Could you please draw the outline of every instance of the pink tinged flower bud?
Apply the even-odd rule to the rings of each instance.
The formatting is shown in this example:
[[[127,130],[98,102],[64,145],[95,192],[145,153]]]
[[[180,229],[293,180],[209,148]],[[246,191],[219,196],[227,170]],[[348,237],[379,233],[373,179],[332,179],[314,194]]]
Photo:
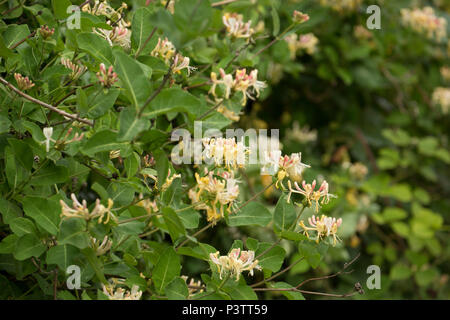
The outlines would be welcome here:
[[[295,10],[293,14],[293,18],[294,22],[300,24],[305,22],[309,20],[309,15],[296,10]]]

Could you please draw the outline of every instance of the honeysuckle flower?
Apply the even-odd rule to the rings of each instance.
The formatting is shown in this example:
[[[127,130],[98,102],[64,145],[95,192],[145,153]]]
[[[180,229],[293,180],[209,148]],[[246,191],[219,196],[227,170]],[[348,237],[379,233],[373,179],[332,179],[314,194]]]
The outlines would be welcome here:
[[[261,174],[266,175],[276,175],[276,180],[275,187],[285,189],[283,181],[286,177],[295,181],[300,180],[303,172],[305,168],[309,168],[310,166],[301,162],[301,153],[294,153],[290,155],[281,156],[281,150],[273,150],[267,153],[266,152],[266,157],[263,162],[263,166],[261,170]]]
[[[119,25],[112,27],[112,30],[97,28],[93,31],[97,34],[108,41],[111,47],[116,44],[127,50],[129,50],[131,46],[131,31],[126,27],[123,24],[119,23]],[[112,24],[109,20],[106,24]]]
[[[133,285],[131,291],[126,290],[122,288],[116,288],[116,284],[110,284],[106,285],[102,284],[103,292],[109,299],[110,300],[140,300],[140,299],[142,295],[142,291],[139,290],[139,286],[135,285]]]
[[[174,59],[173,63],[172,72],[175,73],[181,73],[181,70],[186,69],[187,71],[188,76],[189,76],[191,72],[197,69],[196,67],[189,66],[190,62],[190,60],[188,57],[184,57],[180,54],[177,54]]]
[[[105,64],[101,63],[99,72],[96,75],[101,85],[106,88],[110,88],[114,83],[118,81],[118,77],[116,73],[114,72],[113,71],[113,66],[110,66],[107,70]]]
[[[260,91],[266,87],[266,83],[257,79],[258,72],[259,71],[255,69],[248,74],[245,68],[236,70],[234,79],[231,74],[226,74],[222,67],[220,70],[221,80],[218,80],[216,72],[212,72],[211,75],[212,86],[208,92],[217,98],[216,93],[216,89],[217,85],[225,85],[225,98],[229,99],[232,89],[236,92],[242,92],[243,96],[242,101],[242,106],[246,106],[245,105],[247,101],[247,97],[253,100],[255,99],[254,95],[256,94],[256,97],[259,97]]]
[[[330,7],[334,10],[339,12],[342,13],[346,11],[354,11],[358,9],[362,2],[362,0],[322,0],[320,1],[321,5]]]
[[[94,209],[90,213],[89,211],[86,200],[83,200],[81,204],[72,192],[71,197],[73,203],[71,208],[61,199],[60,202],[62,209],[61,217],[72,218],[82,218],[87,221],[98,218],[98,223],[102,223],[103,219],[106,217],[105,221],[103,223],[106,224],[111,220],[117,221],[117,219],[111,211],[113,204],[113,200],[108,199],[108,207],[103,206],[100,202],[100,199],[97,199],[95,205]]]
[[[342,223],[342,218],[337,219],[335,218],[329,217],[322,215],[320,219],[316,218],[314,214],[313,216],[308,219],[310,227],[306,227],[302,219],[299,224],[304,230],[304,234],[309,238],[310,236],[308,231],[316,231],[317,233],[316,241],[317,243],[322,239],[329,236],[333,236],[333,245],[336,245],[337,241],[339,238],[337,235],[338,228]]]
[[[47,128],[43,128],[43,133],[46,139],[44,143],[45,143],[46,147],[46,152],[49,152],[50,145],[50,141],[55,141],[51,138],[53,134],[53,127],[45,127]]]
[[[108,1],[104,0],[96,0],[92,6],[91,6],[90,2],[82,7],[82,11],[98,16],[104,16],[111,20],[118,22],[122,21],[124,23],[128,26],[130,25],[124,22],[123,10],[128,8],[127,4],[123,2],[117,10],[113,8],[109,5]]]
[[[136,203],[136,205],[144,208],[149,215],[153,213],[155,213],[159,211],[156,201],[156,200],[151,201],[150,199],[144,199],[142,192],[141,194],[140,192],[139,197],[140,201]]]
[[[167,10],[172,14],[174,14],[175,4],[175,0],[171,0],[168,5]],[[161,4],[165,7],[167,5],[167,1],[170,1],[168,0],[161,0]]]
[[[91,237],[91,246],[95,251],[97,256],[99,256],[103,255],[108,252],[111,248],[113,243],[111,239],[110,241],[106,235],[103,239],[103,241],[98,240],[95,238]]]
[[[151,55],[155,57],[160,58],[164,60],[166,64],[169,64],[171,60],[175,55],[176,50],[173,44],[166,38],[162,41],[160,37],[157,44],[153,50],[152,49]]]
[[[70,59],[66,58],[61,58],[61,64],[65,66],[65,67],[73,72],[70,74],[70,78],[73,80],[77,80],[86,70],[87,68],[83,65],[76,64],[71,61]]]
[[[239,194],[239,187],[237,184],[237,180],[234,179],[232,172],[224,172],[215,176],[213,171],[209,172],[206,171],[206,175],[202,178],[197,172],[195,175],[197,185],[193,188],[189,190],[188,195],[192,203],[197,210],[206,210],[207,216],[207,220],[214,223],[224,217],[224,212],[225,206],[228,213],[230,213],[232,208],[235,206],[235,202]]]
[[[298,24],[304,23],[310,19],[309,15],[299,11],[295,10],[293,13],[293,21]]]
[[[27,77],[29,76],[24,77],[20,74],[18,73],[14,73],[14,77],[18,86],[19,90],[24,91],[31,89],[35,84]]]
[[[329,203],[330,198],[336,198],[336,196],[329,193],[329,187],[328,182],[324,180],[318,190],[315,190],[316,184],[316,180],[313,181],[312,184],[308,184],[303,180],[301,188],[296,181],[293,188],[291,183],[289,180],[288,183],[289,192],[288,195],[287,202],[290,202],[290,198],[292,193],[300,194],[304,196],[309,206],[310,206],[314,203],[315,207],[315,211],[318,212],[321,204],[325,204]]]
[[[308,54],[312,55],[313,54],[317,51],[317,45],[319,41],[317,37],[312,33],[309,33],[304,35],[300,35],[299,40],[297,46],[299,50],[305,50]]]
[[[225,13],[222,18],[223,22],[226,27],[227,32],[229,36],[236,38],[245,38],[249,40],[252,35],[256,32],[251,27],[251,20],[247,22],[243,22],[243,17],[241,14],[233,13]]]
[[[368,172],[368,167],[363,164],[359,162],[356,162],[349,167],[349,172],[352,177],[358,180],[360,180],[364,179]]]
[[[233,169],[240,168],[244,167],[246,161],[246,157],[250,152],[248,148],[243,144],[243,139],[237,143],[235,138],[220,138],[206,138],[202,139],[203,144],[205,148],[205,159],[208,160],[213,159],[216,166],[220,167],[220,166],[224,165],[228,170]]]
[[[432,102],[437,105],[440,105],[441,108],[443,113],[445,114],[449,113],[450,109],[450,88],[439,87],[434,90],[434,91],[432,95]]]
[[[238,281],[242,272],[247,270],[252,277],[253,275],[254,269],[260,270],[262,269],[258,264],[259,260],[255,260],[255,252],[250,250],[249,251],[245,251],[238,249],[232,249],[228,255],[224,256],[219,256],[219,251],[214,254],[211,253],[210,256],[211,261],[218,267],[219,275],[221,280],[224,274],[228,274],[232,277],[234,276],[237,282]]]
[[[109,154],[109,158],[111,159],[115,159],[120,157],[120,150],[111,150]]]
[[[77,131],[72,139],[69,140],[69,136],[70,136],[73,130],[72,126],[71,128],[69,128],[64,137],[60,140],[57,141],[51,140],[55,142],[55,149],[60,150],[64,149],[64,147],[68,144],[82,140],[84,136],[84,133],[81,133],[81,136]]]
[[[427,6],[421,9],[420,8],[410,9],[401,9],[402,23],[416,32],[422,34],[431,39],[436,39],[434,40],[440,41],[447,38],[447,22],[445,18],[440,17],[436,16],[432,7]]]
[[[163,192],[167,190],[172,184],[174,179],[179,178],[181,178],[181,174],[173,174],[171,177],[171,171],[172,170],[168,169],[168,174],[166,180],[162,186],[161,189]]]
[[[293,140],[297,141],[301,143],[306,143],[313,142],[317,140],[317,130],[310,130],[309,126],[305,126],[301,128],[300,127],[298,121],[294,121],[292,129],[287,129],[286,134],[286,136]]]
[[[188,286],[189,297],[190,296],[194,294],[204,292],[204,286],[200,280],[196,281],[195,282],[194,278],[190,278],[190,281],[188,282],[189,277],[184,275],[180,277],[185,281]]]
[[[50,29],[47,25],[44,25],[39,28],[39,32],[43,39],[46,40],[52,36],[54,34],[55,30],[54,28]]]

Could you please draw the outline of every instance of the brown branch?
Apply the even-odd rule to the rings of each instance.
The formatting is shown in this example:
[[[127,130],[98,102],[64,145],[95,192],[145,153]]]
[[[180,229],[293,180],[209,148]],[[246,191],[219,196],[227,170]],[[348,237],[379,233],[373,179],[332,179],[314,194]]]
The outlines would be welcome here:
[[[28,100],[39,105],[44,107],[65,117],[93,126],[93,122],[87,119],[80,118],[76,115],[68,113],[53,106],[49,104],[35,98],[21,91],[3,78],[1,76],[0,79],[0,83],[1,83],[13,91],[27,100]]]
[[[2,16],[7,15],[11,13],[22,6],[25,1],[21,2],[23,3],[20,3],[16,6],[12,8],[6,10],[1,13]]]
[[[252,290],[257,291],[285,291],[298,292],[304,294],[308,294],[325,296],[332,297],[344,298],[349,297],[355,295],[361,292],[356,291],[353,291],[349,293],[345,294],[336,294],[320,292],[311,291],[301,290],[294,288],[255,288]]]
[[[305,284],[312,281],[330,279],[328,278],[333,278],[340,275],[344,273],[350,273],[353,271],[347,272],[345,271],[348,267],[354,263],[360,256],[360,253],[359,253],[349,262],[344,264],[343,268],[341,270],[334,274],[320,277],[311,278],[303,281],[295,287],[297,289],[301,287]]]
[[[33,31],[33,32],[23,39],[19,41],[15,44],[10,47],[11,48],[8,48],[12,50],[16,48],[23,43],[28,39],[34,37],[36,35],[36,31]]]
[[[59,105],[69,97],[74,94],[75,94],[77,89],[74,89],[65,96],[58,101],[54,104],[55,107]],[[82,87],[80,88],[82,89],[86,89],[90,87],[94,86],[94,84],[88,84],[90,85],[86,85]]]
[[[254,287],[258,287],[258,286],[274,279],[288,271],[304,259],[304,257],[302,257],[284,269],[280,271],[274,275],[255,284],[251,285],[252,289]]]

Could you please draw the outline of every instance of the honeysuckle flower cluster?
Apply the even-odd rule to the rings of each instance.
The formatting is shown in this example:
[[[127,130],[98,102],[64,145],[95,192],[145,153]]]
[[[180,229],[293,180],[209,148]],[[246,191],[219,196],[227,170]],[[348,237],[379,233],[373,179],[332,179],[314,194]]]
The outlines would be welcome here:
[[[358,9],[362,2],[362,0],[320,0],[321,5],[329,7],[336,11],[340,12],[341,13],[349,11],[354,11]]]
[[[197,69],[194,67],[190,66],[190,59],[178,53],[176,53],[176,49],[174,45],[166,37],[163,41],[160,37],[157,44],[153,50],[152,49],[151,55],[158,58],[163,59],[167,65],[172,65],[172,73],[181,73],[181,70],[186,69],[189,76],[192,71]]]
[[[113,243],[112,240],[108,239],[108,235],[103,238],[103,241],[98,240],[95,238],[91,237],[91,246],[95,251],[97,256],[99,256],[103,255],[108,252],[111,248]]]
[[[245,165],[246,157],[250,152],[248,148],[247,148],[242,140],[237,143],[235,138],[225,138],[220,137],[216,138],[203,138],[202,142],[205,149],[205,160],[213,160],[215,165],[219,167],[224,165],[228,170],[232,169],[241,168]]]
[[[233,173],[225,171],[214,175],[214,172],[205,170],[206,175],[202,177],[197,173],[195,173],[197,185],[193,188],[189,190],[188,195],[194,207],[198,210],[206,210],[208,222],[216,222],[224,217],[225,210],[229,213],[231,213],[239,193],[239,187]]]
[[[244,251],[238,248],[230,250],[232,251],[226,256],[219,256],[219,251],[214,254],[211,253],[210,256],[211,261],[218,267],[219,275],[221,280],[224,274],[229,274],[231,278],[234,276],[237,282],[238,281],[242,272],[247,270],[252,277],[255,269],[259,270],[263,269],[258,264],[259,260],[255,260],[255,252],[250,250],[248,251]]]
[[[95,219],[98,219],[98,223],[102,223],[107,224],[110,220],[117,221],[117,219],[111,211],[114,203],[112,199],[108,199],[108,207],[103,206],[100,202],[100,198],[96,200],[94,209],[90,213],[89,211],[86,200],[83,200],[81,204],[72,192],[71,197],[73,203],[71,208],[62,200],[60,200],[60,204],[62,209],[61,217],[72,218],[81,218],[87,221]]]
[[[258,70],[256,69],[252,70],[248,75],[245,68],[236,70],[234,79],[231,74],[226,74],[225,70],[220,67],[220,72],[221,80],[219,80],[215,72],[211,72],[211,77],[212,85],[209,91],[210,95],[211,94],[217,99],[216,91],[217,85],[225,85],[225,99],[229,99],[231,94],[232,90],[236,92],[242,92],[243,96],[241,106],[245,106],[247,102],[247,97],[253,100],[255,99],[254,95],[256,94],[256,98],[260,96],[260,91],[267,86],[265,82],[257,80]]]
[[[106,88],[110,88],[114,83],[118,81],[118,77],[116,73],[114,71],[113,73],[113,68],[111,65],[107,70],[105,64],[101,63],[99,72],[96,75],[101,85]]]
[[[436,16],[433,7],[425,7],[423,8],[407,9],[405,8],[401,10],[402,19],[402,23],[406,26],[421,34],[423,34],[427,37],[439,41],[447,38],[447,22],[445,18],[440,17]]]
[[[443,113],[445,114],[449,113],[450,109],[450,88],[438,87],[433,91],[432,98],[433,103],[440,106]]]
[[[226,32],[227,30],[228,35],[234,38],[243,38],[249,40],[255,32],[251,27],[251,20],[247,22],[243,22],[243,15],[235,13],[225,13],[222,18],[223,22],[226,27]]]
[[[102,284],[103,292],[108,298],[110,300],[140,300],[140,299],[142,295],[142,291],[139,290],[139,286],[135,285],[132,286],[131,291],[126,290],[122,288],[117,288],[117,284],[124,282],[122,281],[116,281],[118,280],[112,282],[107,285]]]
[[[200,293],[204,292],[204,286],[200,280],[196,281],[195,282],[194,278],[190,278],[190,280],[188,283],[188,276],[181,276],[181,278],[185,281],[188,286],[188,290],[189,296],[194,295],[192,294]]]
[[[310,130],[309,126],[305,126],[301,128],[300,127],[298,121],[294,121],[292,129],[288,128],[286,131],[286,136],[293,140],[303,143],[313,142],[317,140],[317,130]]]
[[[53,36],[55,29],[54,28],[50,29],[47,25],[44,25],[39,28],[39,33],[42,37],[45,41],[46,40]]]
[[[368,172],[368,167],[363,164],[359,162],[357,162],[355,163],[350,165],[349,170],[350,175],[354,178],[358,180],[361,180],[365,178]]]
[[[304,23],[310,19],[309,15],[299,11],[295,10],[293,13],[293,21],[298,24]]]
[[[107,1],[99,1],[97,0],[92,7],[90,4],[83,6],[82,10],[88,13],[99,16],[104,16],[108,19],[106,23],[111,26],[112,29],[110,30],[99,28],[94,28],[93,31],[100,36],[108,41],[111,47],[116,44],[122,47],[127,50],[131,48],[131,32],[129,29],[130,23],[125,21],[124,9],[127,9],[127,4],[123,3],[117,10],[113,8],[109,5]]]
[[[299,50],[303,50],[310,55],[314,54],[317,50],[317,45],[319,41],[317,37],[312,33],[307,34],[298,36],[297,34],[292,34],[286,37],[285,40],[288,44],[291,59],[295,59],[296,55]]]
[[[14,77],[18,86],[19,90],[24,91],[31,89],[35,84],[27,77],[29,76],[24,77],[20,74],[18,73],[14,73]]]
[[[276,188],[280,188],[285,189],[283,181],[286,177],[295,181],[301,179],[303,170],[304,171],[305,168],[309,168],[310,166],[301,162],[301,153],[294,153],[289,156],[287,155],[282,156],[280,150],[275,150],[267,153],[261,170],[261,174],[266,175],[276,175]]]
[[[73,63],[70,59],[66,58],[61,58],[61,64],[65,66],[68,69],[72,71],[70,75],[70,79],[72,80],[76,80],[85,72],[87,68],[83,65]]]
[[[307,226],[306,227],[302,219],[299,224],[303,229],[305,235],[309,238],[310,236],[308,231],[317,231],[316,241],[317,243],[324,238],[331,236],[333,239],[333,245],[335,246],[339,238],[337,235],[338,228],[342,223],[342,218],[337,219],[335,218],[329,217],[322,215],[320,219],[314,215],[308,219],[310,227]]]
[[[315,190],[316,184],[316,179],[310,185],[303,180],[301,188],[297,182],[293,182],[294,186],[293,188],[291,181],[288,181],[288,185],[289,191],[288,195],[287,202],[290,202],[290,200],[292,193],[302,194],[307,202],[308,206],[312,206],[314,204],[315,208],[315,212],[318,212],[321,204],[328,204],[331,197],[337,197],[329,192],[329,187],[328,182],[324,180],[318,190]]]

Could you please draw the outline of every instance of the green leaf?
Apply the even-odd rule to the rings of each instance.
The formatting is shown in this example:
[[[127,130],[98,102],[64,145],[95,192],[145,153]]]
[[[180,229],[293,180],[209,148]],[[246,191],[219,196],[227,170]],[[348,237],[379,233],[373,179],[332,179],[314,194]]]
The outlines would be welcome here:
[[[319,264],[327,250],[328,250],[328,246],[322,242],[319,244],[314,244],[310,242],[302,242],[300,243],[299,244],[299,252],[301,256],[305,257],[308,262],[311,266],[312,268],[316,268]]]
[[[417,284],[422,287],[426,287],[434,281],[438,281],[439,279],[439,274],[440,276],[438,269],[434,268],[432,268],[425,270],[416,272],[415,277]]]
[[[411,275],[411,271],[409,267],[399,263],[391,267],[390,274],[390,279],[395,280],[403,280],[409,278]]]
[[[169,247],[163,252],[158,261],[153,271],[153,275],[152,279],[155,285],[157,292],[164,295],[166,285],[171,282],[176,277],[180,275],[181,266],[179,257],[173,248]]]
[[[2,217],[4,223],[9,224],[13,220],[18,217],[22,216],[22,210],[16,205],[12,202],[5,199],[0,199],[0,213]]]
[[[45,186],[60,183],[66,182],[69,177],[69,170],[64,166],[56,166],[51,162],[36,173],[29,183],[35,186]]]
[[[46,248],[40,239],[36,235],[32,234],[26,234],[17,241],[14,253],[14,257],[18,260],[22,261],[27,259],[31,257],[39,257],[46,249]]]
[[[77,248],[73,246],[65,244],[60,244],[50,248],[47,253],[46,264],[53,264],[57,265],[60,269],[65,271],[71,265],[75,264],[76,258],[79,252]]]
[[[124,146],[124,144],[122,141],[121,143],[117,142],[117,133],[107,129],[99,131],[92,136],[87,142],[84,147],[81,151],[87,155],[94,155],[95,153],[114,150],[117,150]]]
[[[172,242],[174,242],[181,236],[186,234],[186,231],[182,223],[177,214],[173,209],[169,207],[166,207],[162,209],[163,214],[163,218],[166,225],[169,231],[170,237],[171,235]]]
[[[273,272],[278,271],[281,267],[283,263],[286,252],[280,245],[275,246],[265,253],[264,252],[273,244],[264,242],[259,245],[258,249],[255,254],[256,257],[263,253],[265,254],[258,258],[259,264],[263,269],[267,269]]]
[[[2,239],[2,240],[0,243],[0,254],[9,254],[14,252],[17,241],[19,238],[20,237],[15,234],[11,234]]]
[[[29,219],[21,217],[17,217],[19,218],[16,218],[10,222],[10,227],[13,232],[20,237],[26,234],[32,234],[37,235],[37,231],[35,226],[33,222]]]
[[[84,115],[91,119],[97,119],[101,117],[109,111],[114,105],[119,95],[120,91],[117,89],[111,88],[107,90],[100,89],[100,91],[96,91],[99,89],[93,88],[87,92],[88,96],[86,98],[86,106],[82,113]],[[82,91],[84,93],[80,93],[80,99],[84,99],[83,94],[87,94]]]
[[[282,294],[287,298],[290,300],[305,300],[305,299],[301,292],[287,291],[278,291]],[[272,288],[283,289],[290,289],[294,287],[289,284],[284,282],[277,282],[271,286]]]
[[[151,91],[151,87],[149,79],[146,78],[144,71],[140,64],[135,60],[130,57],[126,54],[120,51],[115,51],[114,55],[116,59],[115,67],[115,71],[118,74],[121,81],[127,92],[127,95],[130,101],[134,106],[136,110],[143,106],[145,102],[150,95]]]
[[[121,111],[119,115],[120,127],[118,135],[118,141],[132,141],[139,133],[148,129],[150,125],[150,121],[144,118],[140,118],[137,114],[135,109],[126,108]]]
[[[68,0],[52,0],[52,7],[56,18],[61,20],[66,18],[70,15],[67,12],[68,7],[72,6],[72,3]]]
[[[165,182],[168,175],[169,166],[169,162],[166,154],[163,150],[159,149],[154,152],[154,158],[156,163],[156,167],[158,182],[158,189],[162,190],[161,189],[161,188]]]
[[[146,108],[143,114],[146,118],[154,118],[159,115],[177,111],[178,112],[187,112],[192,119],[200,115],[206,111],[203,102],[198,98],[194,96],[186,91],[179,88],[170,88],[168,89],[163,89],[150,104]]]
[[[31,170],[33,163],[33,153],[31,149],[27,143],[20,140],[14,139],[8,139],[8,142],[11,147],[14,154],[19,163],[27,170]]]
[[[272,216],[270,212],[263,204],[256,202],[251,202],[240,210],[240,211],[234,214],[231,214],[228,218],[227,225],[231,226],[256,225],[264,227],[272,220]]]
[[[287,203],[285,194],[279,198],[279,199],[275,208],[274,213],[274,224],[278,229],[283,231],[289,229],[296,219],[297,215],[295,208],[292,202],[291,203]]]
[[[108,62],[110,66],[114,64],[114,58],[111,47],[107,41],[99,36],[91,32],[87,32],[85,33],[81,33],[77,35],[77,41],[80,48],[81,49],[89,53],[92,57],[100,62],[104,63]]]
[[[38,225],[48,232],[53,235],[57,234],[59,229],[58,227],[60,219],[61,206],[57,201],[53,200],[36,197],[25,197],[22,201],[23,209],[26,215],[34,219]]]
[[[405,210],[395,207],[389,207],[385,209],[382,214],[383,215],[383,219],[385,222],[389,222],[394,221],[401,220],[407,217],[407,213]]]
[[[189,294],[189,291],[187,286],[185,280],[179,277],[177,277],[169,283],[166,287],[165,292],[169,300],[186,300]]]
[[[58,244],[67,244],[72,245],[80,249],[84,249],[90,245],[90,240],[88,232],[86,230],[86,220],[79,218],[70,218],[66,219],[63,219],[61,223],[60,231],[58,235]]]
[[[156,36],[152,37],[151,41],[144,46],[145,42],[151,33],[154,27],[151,23],[151,11],[146,8],[138,8],[134,14],[132,22],[132,34],[131,32],[132,47],[137,51],[135,52],[141,51],[140,55],[141,54],[147,54],[155,47],[157,40]]]

